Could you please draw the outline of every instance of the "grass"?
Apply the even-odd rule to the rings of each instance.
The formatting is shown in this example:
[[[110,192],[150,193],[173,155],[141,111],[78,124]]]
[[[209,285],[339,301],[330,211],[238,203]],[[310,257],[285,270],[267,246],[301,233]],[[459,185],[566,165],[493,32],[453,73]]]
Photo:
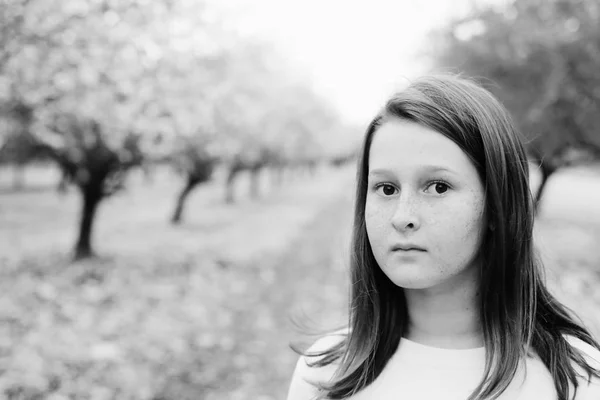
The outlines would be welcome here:
[[[348,170],[323,172],[313,180],[303,176],[281,188],[271,188],[259,202],[243,197],[246,187],[239,190],[240,201],[233,205],[224,204],[219,180],[197,190],[190,199],[184,225],[176,227],[167,224],[180,183],[170,174],[162,170],[150,184],[134,178],[128,191],[102,204],[94,237],[101,258],[71,264],[70,255],[77,220],[78,198],[74,191],[62,197],[53,192],[23,192],[3,196],[0,217],[1,289],[0,316],[3,322],[0,334],[0,393],[11,399],[36,399],[51,393],[55,399],[189,399],[281,398],[285,392],[296,357],[287,346],[292,335],[289,317],[305,293],[320,293],[308,302],[314,308],[333,296],[323,290],[329,275],[344,271],[331,269],[336,234],[343,235],[348,229],[336,229],[350,205],[351,174]]]
[[[352,170],[323,170],[316,178],[300,177],[281,188],[267,187],[261,200],[252,201],[245,196],[246,187],[239,188],[240,201],[232,206],[224,204],[220,178],[192,193],[183,225],[175,228],[168,222],[181,181],[166,171],[158,171],[152,183],[134,176],[126,192],[102,204],[94,239],[100,258],[74,263],[69,261],[77,221],[78,199],[73,191],[62,197],[51,190],[5,194],[0,197],[0,395],[8,399],[137,399],[150,400],[209,399],[284,399],[297,356],[288,347],[290,340],[301,338],[289,319],[312,320],[316,326],[334,326],[342,320],[347,293],[346,268],[353,191]],[[551,208],[538,223],[537,236],[553,290],[598,333],[598,282],[600,278],[599,226],[552,218]]]
[[[600,251],[597,246],[600,241],[600,225],[595,225],[591,223],[575,223],[562,219],[549,219],[538,220],[536,236],[539,252],[546,268],[546,278],[553,293],[579,316],[584,324],[592,331],[596,338],[600,341],[600,276]]]

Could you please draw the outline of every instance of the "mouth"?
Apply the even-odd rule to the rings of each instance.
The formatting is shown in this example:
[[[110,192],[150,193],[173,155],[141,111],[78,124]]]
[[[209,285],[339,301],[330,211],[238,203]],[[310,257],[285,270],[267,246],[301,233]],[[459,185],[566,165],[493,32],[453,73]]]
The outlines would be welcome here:
[[[425,252],[426,250],[422,247],[410,244],[406,244],[404,245],[396,245],[392,247],[392,251],[396,252]]]

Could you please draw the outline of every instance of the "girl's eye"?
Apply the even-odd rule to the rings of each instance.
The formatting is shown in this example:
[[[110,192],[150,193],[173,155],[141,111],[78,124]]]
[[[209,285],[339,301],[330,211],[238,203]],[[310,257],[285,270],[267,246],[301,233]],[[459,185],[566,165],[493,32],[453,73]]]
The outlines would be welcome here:
[[[397,190],[395,187],[389,184],[381,184],[376,187],[376,191],[386,196],[391,196],[395,194],[396,194]]]
[[[447,183],[439,182],[434,182],[428,186],[428,191],[430,188],[434,190],[435,193],[439,194],[443,194],[449,189],[449,185],[445,184]]]

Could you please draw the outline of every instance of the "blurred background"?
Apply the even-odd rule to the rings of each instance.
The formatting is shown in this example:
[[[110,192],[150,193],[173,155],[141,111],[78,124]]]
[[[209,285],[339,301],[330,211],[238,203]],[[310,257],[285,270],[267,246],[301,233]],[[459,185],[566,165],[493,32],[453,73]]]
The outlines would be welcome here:
[[[367,124],[388,96],[421,74],[432,72],[463,72],[480,80],[511,110],[531,157],[531,185],[537,204],[536,238],[552,290],[568,304],[597,336],[600,331],[600,6],[596,0],[410,1],[272,0],[0,0],[0,399],[148,399],[284,399],[297,356],[287,345],[302,336],[293,322],[326,328],[343,322],[347,291],[347,266],[356,152]]]

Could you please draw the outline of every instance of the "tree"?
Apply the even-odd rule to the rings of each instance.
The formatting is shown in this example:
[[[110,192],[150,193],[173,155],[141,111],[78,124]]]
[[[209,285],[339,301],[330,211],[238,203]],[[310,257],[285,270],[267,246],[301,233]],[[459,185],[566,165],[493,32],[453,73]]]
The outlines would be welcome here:
[[[29,129],[33,120],[33,110],[24,103],[14,102],[4,102],[0,107],[0,165],[5,164],[9,164],[13,166],[15,172],[13,182],[13,189],[21,189],[24,185],[24,171],[25,165],[39,155],[33,137],[29,134]]]
[[[268,68],[258,67],[253,74],[257,77],[265,76],[264,80],[254,78],[245,80],[236,86],[236,96],[221,103],[217,102],[217,114],[216,123],[219,131],[228,132],[228,146],[226,146],[224,157],[228,166],[225,201],[233,202],[233,186],[239,174],[245,171],[250,172],[250,197],[257,197],[260,173],[269,167],[276,174],[275,183],[281,183],[284,169],[314,165],[321,155],[321,138],[326,137],[339,123],[339,118],[329,103],[316,93],[307,82],[292,78],[288,75]],[[269,82],[264,84],[257,86],[255,82]]]
[[[0,3],[1,19],[0,82],[8,82],[8,94],[1,102],[17,102],[30,111],[26,128],[20,131],[33,137],[37,147],[57,163],[79,189],[82,204],[78,238],[75,247],[75,258],[83,258],[94,254],[91,240],[93,224],[100,202],[123,188],[127,171],[141,164],[156,132],[154,128],[163,108],[176,106],[180,94],[168,91],[177,76],[194,78],[197,74],[190,73],[204,54],[188,51],[202,35],[186,36],[173,31],[171,35],[164,35],[164,26],[177,30],[182,26],[194,26],[200,33],[203,27],[198,14],[203,2],[182,1],[175,4],[170,1],[144,2],[125,0],[117,2],[77,0],[52,4],[42,0],[14,0]],[[199,87],[192,83],[186,94],[198,93]]]
[[[97,119],[76,114],[66,113],[54,115],[54,120],[47,123],[46,131],[39,145],[42,149],[46,151],[49,157],[53,158],[70,177],[80,190],[82,201],[78,237],[75,247],[75,259],[90,257],[94,254],[91,239],[93,225],[98,207],[102,200],[114,194],[123,188],[126,174],[132,167],[140,165],[143,158],[139,144],[140,136],[131,132],[123,133],[121,142],[116,147],[107,142],[105,131],[107,127],[102,125]]]
[[[79,235],[74,254],[79,259],[93,254],[92,240],[93,220],[102,201],[124,187],[127,174],[134,167],[163,159],[169,159],[186,178],[171,219],[175,223],[182,221],[186,198],[199,185],[209,179],[216,163],[233,160],[236,149],[258,147],[261,168],[268,164],[282,163],[281,152],[288,159],[298,157],[298,151],[284,146],[290,138],[304,146],[303,153],[314,155],[318,141],[310,139],[322,133],[313,121],[329,121],[324,103],[287,72],[281,59],[266,44],[241,39],[238,35],[224,28],[220,20],[211,15],[203,0],[160,0],[151,2],[138,0],[73,0],[56,4],[42,0],[12,0],[0,2],[0,86],[7,82],[7,96],[0,98],[0,103],[17,101],[31,110],[32,119],[19,135],[32,137],[38,147],[61,168],[67,178],[78,187],[82,202]]]
[[[588,160],[590,154],[600,157],[600,132],[597,128],[600,121],[598,110],[600,103],[600,77],[597,72],[600,55],[600,9],[594,0],[516,0],[505,6],[489,6],[473,10],[469,15],[448,25],[435,36],[436,46],[432,54],[436,66],[458,68],[471,75],[491,81],[490,90],[496,94],[512,113],[519,127],[532,159],[540,164],[542,181],[536,195],[536,206],[542,197],[547,180],[557,170],[573,163]]]
[[[196,135],[190,137],[180,136],[177,141],[177,148],[172,155],[172,162],[176,168],[185,178],[185,184],[181,191],[177,197],[176,205],[171,220],[172,224],[178,224],[182,222],[183,213],[186,201],[190,193],[199,185],[206,182],[211,178],[217,159],[215,155],[211,153],[208,141],[201,135]]]

